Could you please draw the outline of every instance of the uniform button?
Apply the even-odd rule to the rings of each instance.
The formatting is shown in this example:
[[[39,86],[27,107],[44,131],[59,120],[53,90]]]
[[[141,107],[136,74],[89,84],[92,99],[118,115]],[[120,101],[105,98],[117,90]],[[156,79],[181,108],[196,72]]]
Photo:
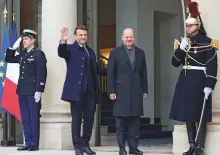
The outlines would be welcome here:
[[[81,82],[78,83],[81,84]]]
[[[84,57],[81,58],[84,59]]]
[[[82,67],[84,67],[83,64]]]
[[[24,74],[24,72],[21,73]]]
[[[21,77],[22,79],[24,78],[22,77]]]
[[[25,64],[25,61],[24,62]]]
[[[83,75],[83,73],[80,74]]]
[[[24,69],[24,66],[23,67]]]

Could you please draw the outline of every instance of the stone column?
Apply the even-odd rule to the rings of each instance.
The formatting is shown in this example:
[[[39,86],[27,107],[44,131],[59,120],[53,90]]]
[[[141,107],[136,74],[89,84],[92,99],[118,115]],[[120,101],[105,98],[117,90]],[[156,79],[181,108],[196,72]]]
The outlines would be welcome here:
[[[213,121],[208,126],[205,148],[205,155],[218,155],[219,153],[219,142],[218,144],[220,137],[220,95],[219,97],[220,89],[220,84],[218,81],[217,83],[215,89],[213,93],[213,101],[212,105],[213,109]],[[207,32],[209,37],[215,39],[220,40],[220,33],[219,29],[220,25],[219,21],[217,17],[220,12],[220,1],[218,0],[212,0],[208,1],[204,0],[193,0],[199,3],[199,9],[201,13],[201,17],[203,21],[204,26]],[[174,154],[177,155],[188,149],[188,141],[185,126],[177,125],[176,125],[174,130],[173,137],[173,143],[174,141],[173,150]],[[219,51],[220,50],[217,51],[218,57],[218,62],[220,65]],[[219,77],[220,73],[218,69],[218,71],[218,79],[219,81]]]
[[[47,66],[48,72],[45,93],[43,94],[41,115],[42,114],[41,122],[40,145],[41,149],[73,149],[71,131],[71,118],[69,106],[69,103],[61,101],[61,95],[66,72],[66,67],[64,59],[59,58],[57,53],[57,49],[61,35],[61,28],[65,26],[69,28],[69,35],[73,37],[69,39],[69,43],[72,43],[74,41],[74,29],[77,24],[77,0],[42,0],[42,14],[41,41],[42,49],[45,53],[47,58]]]

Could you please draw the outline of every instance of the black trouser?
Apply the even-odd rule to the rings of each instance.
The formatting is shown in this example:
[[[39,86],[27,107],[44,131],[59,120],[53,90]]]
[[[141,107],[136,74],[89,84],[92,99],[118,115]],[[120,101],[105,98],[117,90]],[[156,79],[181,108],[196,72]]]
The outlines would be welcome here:
[[[80,96],[80,101],[71,103],[71,107],[72,121],[72,138],[73,144],[75,149],[79,149],[82,146],[89,146],[89,142],[91,138],[93,125],[94,120],[95,106],[95,92],[91,92],[87,90]],[[83,118],[83,132],[81,137],[81,124]]]
[[[207,127],[207,123],[206,122],[202,122],[199,134],[198,135],[198,139],[196,144],[195,141],[197,131],[195,122],[186,122],[186,126],[187,130],[188,138],[190,146],[196,146],[202,148],[204,148],[206,136]]]
[[[125,146],[125,132],[127,128],[128,138],[128,144],[130,149],[137,149],[139,140],[140,122],[140,117],[138,116],[132,116],[128,117],[115,117],[116,125],[116,131],[117,135],[118,145],[120,148],[124,148]]]

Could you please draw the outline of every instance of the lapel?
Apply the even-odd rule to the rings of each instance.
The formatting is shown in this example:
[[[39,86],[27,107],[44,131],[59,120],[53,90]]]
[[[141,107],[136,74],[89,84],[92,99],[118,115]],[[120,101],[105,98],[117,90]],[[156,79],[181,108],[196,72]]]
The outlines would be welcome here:
[[[77,48],[86,48],[87,52],[88,50],[89,56],[93,62],[96,62],[96,60],[94,56],[94,52],[92,50],[89,46],[85,45],[85,47],[81,47],[76,41],[73,43],[73,46],[76,46]],[[83,50],[84,50],[85,49],[83,49]],[[81,51],[80,50],[80,52],[81,52]]]
[[[26,49],[25,53],[22,58],[21,63],[26,60],[26,59],[32,55],[35,50],[35,48],[34,48],[29,52],[28,53]]]
[[[125,58],[126,63],[129,68],[132,69],[132,65],[129,59],[128,55],[124,46],[122,45],[121,44],[121,49],[123,53],[123,58]]]
[[[86,45],[86,48],[89,54],[90,59],[91,59],[93,65],[95,63],[96,65],[95,61],[96,63],[96,57],[93,55],[95,54],[91,48]]]

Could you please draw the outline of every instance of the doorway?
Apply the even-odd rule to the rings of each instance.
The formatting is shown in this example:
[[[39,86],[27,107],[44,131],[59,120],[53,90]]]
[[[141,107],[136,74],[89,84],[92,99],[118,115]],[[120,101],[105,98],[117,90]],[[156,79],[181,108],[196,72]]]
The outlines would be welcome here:
[[[179,31],[178,22],[179,24],[179,17],[172,13],[165,12],[159,11],[154,11],[154,68],[154,81],[155,79],[154,86],[154,113],[155,123],[161,123],[163,131],[173,131],[173,126],[177,123],[169,119],[169,114],[172,101],[173,94],[175,86],[179,73],[179,69],[172,66],[171,63],[171,59],[173,54],[172,49],[173,40],[174,40],[173,36],[177,36],[181,35]]]

